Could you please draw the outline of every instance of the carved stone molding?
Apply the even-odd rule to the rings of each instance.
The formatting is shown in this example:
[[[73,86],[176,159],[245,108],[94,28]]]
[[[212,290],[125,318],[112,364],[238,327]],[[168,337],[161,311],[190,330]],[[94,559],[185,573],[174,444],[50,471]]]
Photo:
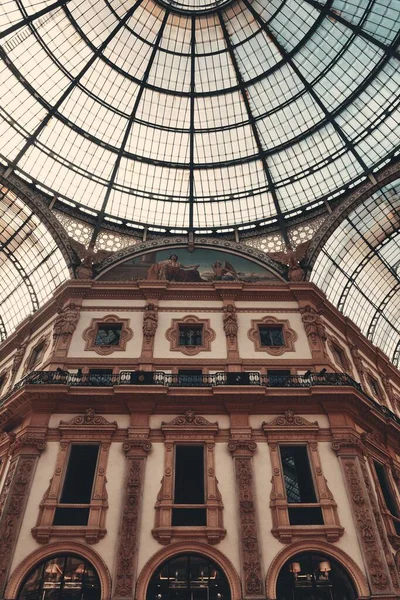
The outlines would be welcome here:
[[[364,389],[366,388],[365,375],[365,371],[362,358],[357,345],[354,343],[350,343],[350,352],[360,380],[361,385]]]
[[[24,357],[27,345],[26,343],[17,346],[16,352],[15,352],[12,365],[12,380],[14,381],[15,377]]]
[[[60,429],[64,429],[72,427],[81,426],[86,426],[88,427],[96,426],[104,427],[112,426],[113,430],[117,428],[117,421],[110,422],[102,416],[96,414],[93,408],[88,408],[83,415],[79,415],[74,417],[69,421],[60,421]]]
[[[9,370],[7,369],[5,369],[0,372],[0,398],[2,394],[2,393],[5,389],[5,387],[8,381],[10,374]]]
[[[257,443],[250,439],[231,439],[228,443],[228,451],[232,452],[233,456],[246,455],[252,455],[255,451],[257,447]]]
[[[177,319],[172,319],[170,328],[166,332],[166,337],[170,344],[170,350],[180,352],[185,355],[190,356],[194,356],[204,351],[211,351],[211,343],[215,340],[216,336],[215,331],[211,328],[209,319],[201,319],[193,315],[189,315],[185,317]],[[179,325],[198,325],[202,326],[202,344],[194,346],[187,345],[183,346],[179,345]]]
[[[151,359],[153,356],[154,340],[158,325],[158,306],[155,304],[150,302],[146,304],[144,309],[142,329],[143,333],[143,341],[142,346],[141,359]]]
[[[2,509],[0,520],[0,597],[3,597],[5,587],[11,562],[20,529],[34,474],[38,457],[32,456],[19,455],[12,460],[9,469],[0,499],[0,509]]]
[[[322,309],[318,309],[308,303],[307,305],[300,307],[301,316],[305,331],[308,338],[313,358],[319,360],[326,358],[327,355],[326,350],[326,346],[327,336],[326,329],[321,316],[323,313]]]
[[[214,430],[218,430],[218,422],[212,423],[203,417],[198,415],[191,409],[188,409],[184,414],[178,416],[169,422],[162,422],[161,425],[163,431],[167,431],[168,428],[183,427],[204,427],[211,428],[214,432]]]
[[[133,337],[133,332],[129,327],[130,319],[124,319],[114,315],[108,315],[99,319],[92,319],[90,326],[83,333],[83,338],[86,342],[85,351],[93,351],[102,356],[106,356],[118,351],[125,351],[127,342]],[[105,345],[99,346],[95,344],[99,325],[106,324],[108,323],[121,324],[122,326],[118,345]]]
[[[364,460],[356,454],[357,446],[344,446],[337,443],[339,452],[342,448],[353,448],[353,455],[338,456],[346,484],[350,504],[352,508],[357,534],[362,551],[371,588],[373,594],[394,594],[392,580],[376,522],[375,516],[366,484],[366,472],[362,464]]]
[[[284,319],[278,319],[272,316],[267,316],[259,320],[251,320],[251,328],[248,332],[248,336],[251,341],[253,341],[255,350],[260,352],[264,352],[272,356],[279,356],[287,352],[295,352],[294,342],[297,340],[297,334],[290,326],[289,321]],[[259,326],[278,326],[282,327],[283,338],[284,340],[284,345],[280,346],[265,346],[261,345]]]
[[[127,475],[125,484],[119,542],[117,553],[117,562],[116,566],[114,599],[132,597],[134,589],[135,577],[137,565],[136,558],[139,535],[139,526],[142,503],[143,483],[146,457],[152,446],[148,440],[129,440],[123,443],[123,449],[127,455]]]
[[[65,342],[74,332],[76,328],[79,318],[79,308],[75,304],[71,303],[61,309],[53,325],[53,338],[58,339],[56,338],[63,337]]]
[[[392,536],[387,534],[387,530],[384,526],[384,522],[378,504],[377,500],[372,487],[372,483],[365,462],[361,460],[360,465],[365,485],[377,526],[378,532],[388,567],[393,587],[398,595],[400,589],[399,585],[400,581],[396,566],[391,549],[389,545],[389,540],[395,549],[397,548],[393,543],[396,539],[399,544],[400,539],[394,530]]]
[[[13,442],[10,445],[9,451],[10,455],[23,454],[30,454],[37,455],[41,453],[47,447],[46,435],[43,431],[43,433],[28,431],[15,438]]]
[[[239,456],[234,454],[244,446],[248,449],[252,448],[255,443],[248,440],[230,440],[228,447],[233,455],[235,471],[240,527],[240,549],[241,565],[244,597],[259,597],[263,595],[263,581],[258,534],[253,484],[252,461],[251,456]]]
[[[332,449],[339,455],[353,455],[356,453],[363,455],[365,451],[364,445],[361,439],[357,436],[353,434],[349,434],[342,437],[335,437],[331,443]]]
[[[279,416],[269,423],[263,422],[262,426],[264,430],[273,431],[271,430],[277,427],[279,428],[284,427],[286,428],[291,427],[301,427],[310,428],[313,430],[319,430],[318,421],[310,422],[301,416],[297,416],[290,410],[286,410],[283,416]]]

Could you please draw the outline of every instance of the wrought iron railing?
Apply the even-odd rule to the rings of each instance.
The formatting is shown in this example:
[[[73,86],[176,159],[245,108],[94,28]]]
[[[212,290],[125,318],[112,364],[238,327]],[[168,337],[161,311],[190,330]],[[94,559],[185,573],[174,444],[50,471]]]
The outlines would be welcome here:
[[[107,387],[123,385],[151,385],[173,387],[209,387],[225,385],[260,386],[287,388],[308,387],[317,385],[330,386],[340,386],[349,385],[361,390],[360,384],[344,373],[328,373],[320,374],[312,373],[308,375],[265,375],[258,372],[219,372],[211,374],[172,374],[161,371],[148,372],[144,371],[123,371],[118,374],[101,373],[81,374],[58,370],[60,371],[34,371],[28,374],[15,385],[12,391],[29,384],[46,385],[58,385],[96,387]]]
[[[362,390],[362,386],[346,373],[308,373],[304,375],[276,375],[270,376],[254,372],[219,372],[212,374],[172,374],[161,371],[150,372],[140,371],[123,371],[118,374],[81,374],[58,370],[59,371],[34,371],[28,374],[18,382],[14,386],[0,401],[0,406],[17,390],[27,385],[63,385],[75,387],[108,387],[130,385],[144,385],[170,387],[202,387],[227,386],[262,386],[272,388],[307,388],[315,386],[350,386],[360,391],[363,395],[384,417],[392,419],[400,425],[400,418],[388,408],[378,403]]]

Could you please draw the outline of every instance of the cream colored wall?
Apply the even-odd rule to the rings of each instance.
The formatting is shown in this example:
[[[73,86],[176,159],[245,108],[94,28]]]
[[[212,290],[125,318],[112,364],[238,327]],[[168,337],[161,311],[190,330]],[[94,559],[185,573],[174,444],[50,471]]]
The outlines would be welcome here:
[[[86,358],[99,358],[99,354],[94,351],[88,351],[84,350],[86,342],[83,338],[83,334],[84,330],[91,326],[91,319],[100,319],[108,315],[114,315],[121,318],[130,320],[129,326],[133,332],[133,338],[127,342],[126,351],[116,351],[109,355],[110,359],[121,358],[136,358],[140,356],[143,336],[142,332],[143,312],[123,311],[119,313],[117,307],[115,307],[106,312],[100,310],[98,311],[82,312],[75,331],[72,337],[71,343],[68,354],[69,358],[81,357]],[[108,357],[104,357],[105,362]]]
[[[159,312],[158,317],[158,326],[155,337],[154,348],[154,358],[184,358],[190,360],[191,358],[202,359],[206,362],[208,359],[219,358],[227,358],[226,343],[226,338],[223,330],[222,313],[206,312],[199,313],[194,307],[193,310],[182,312]],[[192,357],[184,355],[182,352],[170,350],[170,344],[165,335],[167,330],[171,327],[172,319],[181,319],[190,315],[194,315],[201,319],[209,319],[211,328],[215,331],[216,336],[215,340],[211,343],[211,351],[202,351]]]
[[[132,307],[145,307],[145,301],[141,299],[97,299],[91,298],[89,299],[84,299],[82,302],[82,307],[105,307],[109,308],[110,306],[115,307],[122,307],[126,308],[127,306]],[[85,313],[83,310],[81,314]]]
[[[175,308],[183,307],[194,311],[198,310],[199,306],[199,301],[187,300],[159,300],[159,308],[166,308],[170,307]],[[206,301],[202,301],[202,308],[206,309],[209,308],[215,308],[222,309],[222,301],[204,300]]]
[[[300,313],[285,313],[283,312],[275,313],[267,307],[264,313],[237,313],[239,329],[238,334],[238,341],[239,353],[241,357],[264,360],[287,359],[293,360],[297,358],[306,359],[311,359],[311,353],[301,318]],[[286,352],[279,356],[274,356],[264,351],[255,351],[254,342],[248,338],[248,333],[252,326],[251,320],[259,321],[266,316],[272,316],[279,320],[285,319],[289,321],[289,325],[296,333],[298,338],[294,345],[295,350],[292,352]]]

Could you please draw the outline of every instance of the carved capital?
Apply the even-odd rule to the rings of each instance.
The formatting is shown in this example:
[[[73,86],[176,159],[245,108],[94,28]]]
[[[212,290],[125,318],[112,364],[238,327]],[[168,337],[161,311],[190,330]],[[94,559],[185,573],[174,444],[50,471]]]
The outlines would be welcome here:
[[[131,439],[133,440],[128,440],[123,443],[122,446],[123,451],[128,455],[132,456],[139,455],[145,456],[151,451],[152,447],[151,442],[147,440],[137,439]]]
[[[53,338],[56,339],[59,337],[63,337],[65,340],[73,334],[76,328],[79,318],[79,309],[75,304],[71,303],[66,306],[60,311],[58,316],[55,321],[53,327]]]
[[[46,449],[47,444],[45,434],[38,434],[27,432],[16,438],[15,437],[15,441],[11,443],[10,448],[10,455],[41,452]]]
[[[348,436],[344,436],[339,438],[334,438],[331,444],[332,449],[337,453],[354,454],[363,454],[365,449],[361,439],[354,435],[350,434]]]
[[[243,454],[248,455],[252,455],[255,451],[257,447],[257,443],[250,439],[231,439],[228,443],[228,450],[235,456]]]

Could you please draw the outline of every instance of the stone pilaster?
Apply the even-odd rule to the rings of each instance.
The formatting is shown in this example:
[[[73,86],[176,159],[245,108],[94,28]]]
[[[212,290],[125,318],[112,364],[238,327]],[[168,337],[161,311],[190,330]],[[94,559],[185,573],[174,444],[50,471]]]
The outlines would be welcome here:
[[[0,598],[3,597],[11,563],[25,511],[36,467],[40,454],[46,447],[45,433],[25,432],[15,440],[9,449],[12,457],[0,497]]]
[[[123,443],[123,449],[126,453],[127,461],[127,474],[125,483],[122,513],[115,576],[115,588],[113,596],[114,600],[120,599],[133,598],[136,574],[137,550],[142,502],[144,473],[146,457],[152,446],[148,440],[140,439],[132,439]]]
[[[395,598],[398,594],[398,581],[397,576],[393,571],[393,558],[390,552],[385,531],[382,524],[363,454],[363,444],[356,436],[352,435],[347,437],[335,438],[332,443],[332,447],[337,454],[339,459],[353,515],[358,538],[365,564],[372,595],[382,598]]]
[[[228,448],[232,453],[235,470],[240,526],[240,550],[243,598],[260,598],[264,597],[262,572],[257,523],[253,484],[252,456],[258,445],[250,439],[232,439],[228,442]]]

